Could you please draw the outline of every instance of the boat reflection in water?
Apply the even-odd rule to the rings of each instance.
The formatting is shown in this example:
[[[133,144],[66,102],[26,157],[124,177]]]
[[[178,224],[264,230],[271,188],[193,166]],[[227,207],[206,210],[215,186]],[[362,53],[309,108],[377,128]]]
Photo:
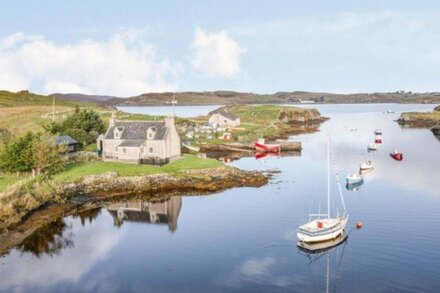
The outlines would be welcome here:
[[[340,245],[345,242],[348,238],[347,234],[344,230],[339,236],[334,239],[332,239],[327,241],[311,243],[307,243],[299,241],[297,244],[299,250],[307,255],[310,255],[323,253],[331,251],[334,248]]]
[[[337,292],[337,283],[341,269],[345,248],[346,243],[348,243],[348,235],[345,231],[334,239],[323,242],[314,243],[310,243],[298,242],[297,245],[299,249],[300,254],[307,257],[310,261],[310,266],[316,262],[320,259],[325,256],[326,258],[326,270],[325,277],[326,281],[325,288],[325,292]],[[334,273],[331,275],[330,268],[330,258],[332,254],[334,257],[333,263],[335,263],[337,267],[334,269]],[[318,266],[318,263],[314,264]]]
[[[168,199],[157,201],[137,201],[121,203],[115,203],[107,205],[107,210],[111,215],[113,217],[115,226],[122,226],[124,221],[133,222],[140,222],[154,224],[164,224],[168,225],[168,229],[172,234],[177,228],[177,223],[182,205],[182,200],[180,196],[173,196]]]

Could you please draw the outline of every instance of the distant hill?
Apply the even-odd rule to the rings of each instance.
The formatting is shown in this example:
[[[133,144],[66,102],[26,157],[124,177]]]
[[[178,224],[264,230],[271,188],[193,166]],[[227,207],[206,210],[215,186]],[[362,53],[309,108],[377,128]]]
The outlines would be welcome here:
[[[107,105],[114,105],[122,102],[126,99],[117,97],[104,95],[89,95],[77,93],[69,93],[67,94],[55,93],[50,95],[50,96],[54,96],[62,100],[78,101],[85,102],[89,102]]]
[[[15,93],[7,91],[0,91],[0,108],[5,107],[30,106],[47,106],[52,105],[54,99],[50,96],[40,95],[31,93],[25,90]],[[96,106],[96,104],[94,103],[82,101],[74,101],[66,99],[61,100],[57,99],[56,101],[56,105],[59,106],[73,107],[77,105],[84,107],[91,106]]]
[[[248,93],[229,91],[215,91],[211,92],[180,92],[174,93],[170,92],[160,93],[148,93],[125,99],[120,100],[116,105],[125,106],[158,105],[164,105],[171,102],[174,95],[179,105],[208,105],[219,104],[223,105],[238,104],[264,104],[271,103],[275,104],[294,103],[306,103],[310,102],[315,103],[440,103],[440,93],[436,92],[432,93],[414,93],[401,91],[389,93],[365,93],[343,94],[298,91],[290,92],[279,92],[272,94],[262,94]]]

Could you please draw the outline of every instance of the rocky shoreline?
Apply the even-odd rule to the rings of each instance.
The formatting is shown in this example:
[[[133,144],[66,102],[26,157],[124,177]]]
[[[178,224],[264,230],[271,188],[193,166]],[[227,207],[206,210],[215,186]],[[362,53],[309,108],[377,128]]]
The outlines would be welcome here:
[[[20,243],[39,228],[55,219],[73,214],[79,210],[101,207],[108,202],[137,197],[160,198],[172,195],[194,195],[209,194],[236,187],[260,187],[268,183],[271,174],[254,171],[246,171],[227,166],[223,166],[218,168],[182,171],[175,174],[159,174],[144,176],[120,177],[116,173],[112,172],[101,175],[95,175],[84,177],[80,182],[65,184],[59,188],[60,192],[58,200],[53,202],[49,202],[22,216],[20,221],[3,222],[0,228],[4,231],[0,234],[0,255],[7,253],[11,248]]]
[[[397,121],[401,127],[408,128],[429,128],[436,138],[440,140],[440,106],[436,106],[432,112],[425,112],[427,113],[419,112],[412,112],[402,113]]]

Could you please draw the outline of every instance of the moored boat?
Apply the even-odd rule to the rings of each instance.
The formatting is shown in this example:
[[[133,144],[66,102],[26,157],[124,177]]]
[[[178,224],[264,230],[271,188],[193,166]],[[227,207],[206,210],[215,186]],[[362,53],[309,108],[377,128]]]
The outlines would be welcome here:
[[[389,154],[391,155],[390,156],[396,160],[400,161],[403,160],[403,153],[396,150],[395,150]]]
[[[362,175],[358,173],[353,173],[355,174],[349,174],[346,179],[346,183],[349,185],[358,184],[362,182],[363,182],[363,177]]]
[[[368,160],[366,161],[360,165],[360,172],[362,173],[366,173],[372,170],[373,168],[374,170],[374,166],[371,160]]]
[[[375,135],[382,135],[382,130],[380,129],[375,129],[374,132]]]
[[[370,143],[367,148],[369,149],[367,150],[376,151],[377,149],[377,144],[375,143]]]
[[[297,236],[300,242],[305,243],[317,243],[334,239],[343,234],[349,216],[346,210],[343,196],[339,181],[338,175],[336,174],[341,200],[343,207],[343,215],[338,214],[335,218],[331,216],[331,208],[330,201],[331,197],[330,186],[330,156],[329,143],[328,141],[327,150],[327,166],[328,170],[327,175],[327,214],[311,214],[310,217],[318,217],[317,219],[311,220],[311,219],[305,224],[300,226],[297,231]],[[325,216],[325,218],[321,218],[321,216]]]
[[[256,151],[261,152],[268,152],[277,153],[281,151],[281,145],[279,144],[271,144],[265,143],[265,140],[263,139],[258,139],[258,141],[254,144]]]
[[[375,143],[377,144],[381,144],[382,142],[382,135],[376,135],[375,138]]]

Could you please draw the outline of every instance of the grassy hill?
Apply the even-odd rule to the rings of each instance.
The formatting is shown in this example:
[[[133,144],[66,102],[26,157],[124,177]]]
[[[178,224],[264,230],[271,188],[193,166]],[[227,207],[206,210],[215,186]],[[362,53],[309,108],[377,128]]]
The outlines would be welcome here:
[[[52,105],[53,101],[53,97],[49,96],[35,94],[24,91],[14,93],[6,91],[0,91],[0,108],[7,107],[30,106],[48,106]],[[83,107],[95,107],[96,103],[77,101],[56,99],[56,106],[74,107],[76,105]]]
[[[440,103],[440,93],[435,92],[431,93],[393,92],[387,93],[367,93],[339,94],[320,92],[306,92],[302,91],[286,92],[279,92],[272,94],[262,94],[248,93],[229,91],[218,91],[208,92],[204,92],[148,93],[125,99],[118,100],[117,104],[122,106],[163,105],[171,101],[174,95],[177,100],[179,105],[221,105],[244,104],[275,104],[298,103],[302,101],[312,101],[316,103],[412,103]]]
[[[42,125],[51,119],[53,98],[48,96],[34,94],[24,91],[16,93],[12,93],[7,91],[0,91],[0,129],[7,129],[15,135],[21,135],[29,131],[37,131],[42,130]],[[55,105],[56,116],[58,119],[63,117],[70,112],[73,111],[76,105],[80,106],[82,108],[97,108],[97,104],[88,102],[82,102],[66,100],[61,100],[57,99]]]

